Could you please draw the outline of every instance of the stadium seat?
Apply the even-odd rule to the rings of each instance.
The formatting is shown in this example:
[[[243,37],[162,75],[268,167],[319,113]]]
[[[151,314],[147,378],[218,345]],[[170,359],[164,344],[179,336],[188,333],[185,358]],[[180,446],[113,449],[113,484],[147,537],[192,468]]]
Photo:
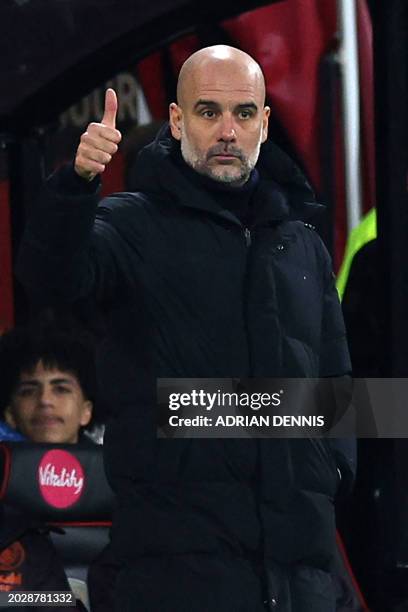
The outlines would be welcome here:
[[[69,581],[73,591],[89,609],[86,587],[87,570],[90,562],[98,555],[108,542],[114,496],[107,482],[103,468],[102,447],[98,445],[90,445],[86,447],[67,445],[54,445],[10,442],[0,444],[0,460],[2,465],[0,485],[0,502],[51,528],[51,538],[62,560]]]

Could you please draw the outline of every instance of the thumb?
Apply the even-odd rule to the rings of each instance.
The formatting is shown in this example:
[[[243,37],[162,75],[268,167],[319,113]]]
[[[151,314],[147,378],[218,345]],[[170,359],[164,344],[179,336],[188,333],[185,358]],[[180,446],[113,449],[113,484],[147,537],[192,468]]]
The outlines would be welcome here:
[[[104,114],[101,123],[110,127],[115,128],[116,126],[116,117],[118,105],[116,93],[113,89],[110,88],[106,90],[105,99],[105,103]]]

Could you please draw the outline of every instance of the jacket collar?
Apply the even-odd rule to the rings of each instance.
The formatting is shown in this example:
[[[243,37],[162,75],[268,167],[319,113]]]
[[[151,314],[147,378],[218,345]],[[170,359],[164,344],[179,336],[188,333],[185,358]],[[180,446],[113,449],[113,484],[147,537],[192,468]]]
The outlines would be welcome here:
[[[314,193],[306,179],[294,162],[273,143],[268,141],[261,146],[261,153],[257,164],[260,180],[253,197],[253,202],[255,213],[255,224],[294,219],[306,220],[324,207],[316,203]],[[138,190],[157,195],[161,200],[170,198],[178,205],[204,211],[240,225],[238,219],[229,211],[221,209],[209,191],[196,187],[180,170],[174,160],[174,149],[180,145],[171,135],[168,124],[165,124],[158,133],[154,142],[143,149],[139,154],[136,166],[137,184]]]

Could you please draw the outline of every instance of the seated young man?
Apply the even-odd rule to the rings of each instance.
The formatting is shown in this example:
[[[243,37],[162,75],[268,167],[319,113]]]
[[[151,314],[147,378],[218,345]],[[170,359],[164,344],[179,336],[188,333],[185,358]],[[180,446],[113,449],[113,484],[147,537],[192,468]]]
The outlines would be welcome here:
[[[0,439],[29,441],[37,443],[47,443],[80,444],[90,439],[82,434],[83,428],[89,424],[92,417],[94,389],[94,353],[87,337],[75,328],[62,328],[53,323],[39,323],[34,327],[16,328],[0,337],[0,408],[3,412],[4,423],[0,424]],[[25,512],[0,504],[0,589],[5,583],[8,590],[67,591],[71,588],[67,580],[62,560],[52,542],[46,535],[48,530]],[[18,550],[22,559],[16,575],[19,580],[14,586],[11,582],[13,571],[5,561],[15,555]],[[73,611],[86,611],[84,606],[78,599]],[[50,610],[58,610],[52,606]]]
[[[17,328],[3,335],[0,339],[0,364],[2,405],[5,423],[21,434],[27,440],[39,443],[54,443],[75,444],[83,441],[82,429],[90,423],[92,417],[94,373],[93,352],[87,340],[76,332],[62,330],[53,325],[34,328]]]

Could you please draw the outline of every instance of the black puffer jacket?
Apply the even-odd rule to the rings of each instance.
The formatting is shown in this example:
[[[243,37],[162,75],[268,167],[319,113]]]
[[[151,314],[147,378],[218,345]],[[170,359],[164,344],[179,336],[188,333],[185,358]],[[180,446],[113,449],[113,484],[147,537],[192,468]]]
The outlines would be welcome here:
[[[252,228],[244,228],[231,212],[220,209],[209,193],[192,185],[172,161],[171,148],[177,145],[164,130],[152,145],[143,150],[139,160],[139,192],[112,195],[97,206],[97,196],[70,176],[71,168],[53,176],[29,223],[20,253],[19,276],[29,289],[72,300],[91,294],[97,295],[110,321],[100,363],[104,401],[118,409],[105,437],[107,474],[120,499],[113,535],[115,548],[125,558],[155,558],[200,552],[255,558],[265,555],[279,562],[302,563],[327,569],[332,553],[334,530],[333,500],[338,482],[335,456],[326,440],[157,440],[155,436],[154,403],[156,377],[318,377],[343,375],[350,370],[343,322],[328,255],[318,235],[302,221],[316,210],[312,192],[294,164],[271,143],[263,145],[258,169],[262,178],[253,199],[255,218]],[[348,467],[352,457],[337,455]]]

